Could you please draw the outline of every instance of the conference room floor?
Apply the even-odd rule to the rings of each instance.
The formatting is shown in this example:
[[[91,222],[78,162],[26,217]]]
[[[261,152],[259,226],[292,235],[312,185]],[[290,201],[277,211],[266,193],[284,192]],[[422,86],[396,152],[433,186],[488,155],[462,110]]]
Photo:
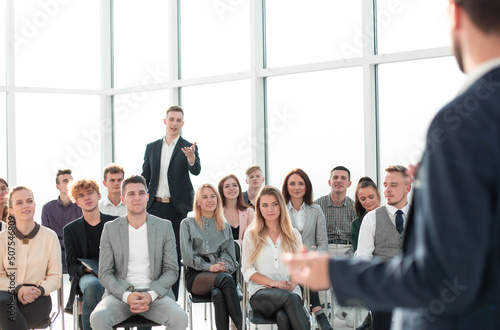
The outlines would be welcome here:
[[[207,319],[205,321],[204,312],[204,304],[193,304],[193,330],[210,330],[210,315],[207,315]],[[53,330],[69,330],[74,330],[73,323],[73,316],[68,314],[63,313],[58,316],[53,326]],[[335,319],[333,328],[336,330],[351,330],[352,328],[346,325],[345,321]],[[67,276],[65,274],[63,291],[64,295],[64,305],[66,304],[70,289],[70,284]],[[51,295],[53,303],[53,312],[57,312],[57,296],[54,291]],[[181,290],[178,303],[182,306],[184,301],[184,291]],[[260,325],[258,329],[266,330],[272,328],[269,326]],[[63,329],[62,314],[64,315],[64,329]],[[155,329],[160,329],[163,327],[155,327]],[[183,284],[181,281],[181,288],[183,288]],[[216,329],[214,324],[212,329]],[[278,329],[275,325],[273,329]],[[207,314],[209,310],[207,308]],[[253,325],[251,329],[254,329]]]

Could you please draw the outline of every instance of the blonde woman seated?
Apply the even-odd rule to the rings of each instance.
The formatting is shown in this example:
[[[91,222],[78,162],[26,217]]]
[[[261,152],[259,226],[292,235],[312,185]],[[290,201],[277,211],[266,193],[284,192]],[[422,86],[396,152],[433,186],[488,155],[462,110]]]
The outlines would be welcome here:
[[[237,240],[241,244],[246,230],[252,222],[254,218],[254,209],[245,204],[243,199],[243,195],[239,181],[235,175],[231,174],[221,179],[218,186],[219,193],[221,197],[225,220],[230,224],[234,240]]]
[[[0,329],[5,330],[13,329],[17,330],[34,328],[47,319],[52,308],[50,293],[60,287],[61,283],[62,270],[60,246],[57,235],[51,230],[34,222],[35,203],[32,191],[24,187],[16,187],[11,191],[8,203],[10,215],[8,222],[8,228],[0,233],[0,307]]]
[[[256,213],[254,221],[246,233],[243,241],[242,264],[242,270],[245,281],[249,282],[248,288],[251,308],[267,317],[276,316],[278,329],[288,329],[301,330],[309,328],[308,318],[303,308],[300,287],[295,283],[291,281],[288,271],[281,260],[281,252],[297,252],[302,244],[300,233],[292,225],[283,196],[277,188],[270,186],[264,186],[256,197],[255,204]]]
[[[183,220],[180,227],[181,251],[183,262],[186,267],[186,285],[189,292],[196,295],[211,295],[215,310],[215,322],[218,330],[229,330],[229,315],[238,329],[242,329],[242,315],[235,282],[231,274],[236,270],[234,242],[230,226],[223,217],[221,199],[215,188],[209,184],[203,184],[196,192],[193,205],[194,217],[189,217]]]

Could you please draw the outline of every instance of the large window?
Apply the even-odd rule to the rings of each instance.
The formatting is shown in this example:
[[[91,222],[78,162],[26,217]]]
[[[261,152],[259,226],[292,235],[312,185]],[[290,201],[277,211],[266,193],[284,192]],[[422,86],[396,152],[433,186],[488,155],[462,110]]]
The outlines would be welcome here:
[[[252,164],[251,121],[250,113],[249,81],[236,81],[234,82],[223,83],[184,88],[182,92],[182,102],[185,115],[185,124],[183,128],[183,137],[192,143],[197,142],[202,168],[200,175],[191,178],[195,187],[208,182],[216,185],[222,177],[228,174],[235,174],[240,180],[245,191],[245,169]]]
[[[114,88],[141,85],[152,85],[169,81],[169,77],[168,60],[169,62],[168,49],[169,40],[168,33],[168,2],[160,0],[144,0],[140,1],[126,0],[113,1],[114,23],[113,35],[114,47]]]
[[[385,176],[384,169],[389,165],[399,164],[406,166],[418,163],[425,147],[425,139],[428,127],[432,119],[442,106],[449,102],[457,93],[459,88],[464,81],[464,76],[459,72],[455,59],[450,57],[436,59],[415,61],[381,65],[379,69],[380,103],[380,160],[381,178]]]
[[[126,176],[142,173],[142,167],[145,149],[147,144],[161,138],[165,135],[165,126],[163,120],[170,105],[168,91],[147,91],[143,90],[129,94],[121,94],[114,97],[114,117],[115,133],[114,137],[115,155],[115,162],[124,168]]]
[[[450,41],[448,29],[447,10],[448,1],[442,0],[421,0],[417,1],[409,0],[377,0],[378,53],[383,54],[429,48],[446,46],[450,45]]]
[[[6,28],[7,24],[6,19],[7,18],[6,11],[6,0],[0,0],[0,57],[0,85],[5,85],[6,81],[6,44],[7,44],[6,39]]]
[[[250,52],[249,5],[250,1],[217,1],[195,0],[182,0],[181,5],[181,75],[183,79],[206,76],[248,71],[250,67]]]
[[[286,174],[293,169],[300,167],[307,173],[313,183],[315,199],[330,192],[328,181],[330,172],[333,167],[343,165],[350,169],[353,182],[364,175],[364,140],[362,82],[362,69],[354,68],[268,78],[268,131],[269,154],[268,183],[281,188]],[[355,190],[350,189],[348,194],[353,195]]]
[[[58,169],[71,168],[74,179],[89,178],[98,180],[101,176],[100,172],[101,140],[100,107],[99,96],[83,96],[52,94],[27,94],[23,93],[16,96],[16,158],[17,185],[23,185],[33,189],[38,207],[36,219],[40,219],[41,211],[43,204],[57,197],[59,193],[55,187],[55,176]]]
[[[5,97],[6,97],[5,93],[0,93],[0,131],[2,132],[0,135],[0,176],[6,180],[8,179],[7,176],[7,132],[6,127],[7,129],[6,122],[6,101]]]
[[[98,0],[50,1],[24,0],[26,1],[15,1],[15,39],[14,46],[16,54],[16,85],[21,86],[96,89],[100,88],[100,35],[99,31],[100,9]]]
[[[361,56],[362,46],[356,39],[361,27],[361,1],[315,0],[304,1],[296,0],[266,0],[266,25],[267,33],[266,37],[267,59],[267,67],[287,66],[307,63],[328,61]]]

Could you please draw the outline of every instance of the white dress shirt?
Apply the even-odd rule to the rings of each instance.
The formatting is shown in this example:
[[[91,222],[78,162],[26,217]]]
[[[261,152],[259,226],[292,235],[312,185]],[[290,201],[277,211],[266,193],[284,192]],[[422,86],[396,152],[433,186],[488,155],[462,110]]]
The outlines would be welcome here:
[[[167,144],[165,137],[162,140],[162,146],[161,155],[160,168],[158,188],[155,196],[152,197],[170,198],[171,196],[169,188],[168,179],[168,170],[170,162],[175,146],[179,139],[180,135],[170,143],[170,145]]]
[[[125,205],[120,199],[120,203],[116,206],[112,203],[107,195],[104,198],[99,201],[99,209],[101,213],[111,215],[118,216],[122,216],[127,214],[127,210]]]
[[[368,259],[373,259],[373,251],[375,250],[374,239],[375,241],[376,221],[376,209],[366,214],[363,219],[360,227],[358,243],[358,248],[355,253],[355,258]],[[386,209],[388,210],[388,214],[391,221],[395,227],[395,215],[398,209],[393,206],[389,205],[385,205]],[[410,205],[408,202],[401,210],[403,212],[403,216],[404,226],[406,226],[406,222]]]

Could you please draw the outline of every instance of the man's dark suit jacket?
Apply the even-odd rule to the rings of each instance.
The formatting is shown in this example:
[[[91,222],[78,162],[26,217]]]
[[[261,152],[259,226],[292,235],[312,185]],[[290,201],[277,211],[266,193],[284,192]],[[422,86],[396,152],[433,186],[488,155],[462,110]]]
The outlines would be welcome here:
[[[70,277],[73,279],[71,285],[70,297],[68,303],[70,307],[73,301],[77,288],[79,279],[85,274],[84,269],[85,267],[77,258],[89,258],[88,251],[88,242],[86,234],[85,223],[84,217],[83,216],[64,226],[63,231],[64,244],[66,249],[66,260]],[[100,213],[101,221],[103,225],[108,222],[117,218],[116,216]]]
[[[413,208],[410,212],[403,248],[403,255],[388,262],[370,263],[354,260],[331,260],[329,267],[331,282],[340,304],[349,305],[363,301],[372,310],[389,310],[396,307],[404,307],[398,311],[400,323],[396,323],[397,329],[482,329],[500,329],[500,68],[496,68],[485,75],[440,111],[432,122],[427,135],[427,143],[414,184]]]
[[[189,174],[198,175],[201,170],[200,160],[197,146],[195,152],[195,163],[190,167],[187,158],[180,148],[186,147],[190,147],[192,144],[181,137],[180,136],[173,151],[167,173],[172,203],[179,212],[185,216],[192,210],[192,202],[194,193]],[[159,182],[162,142],[162,138],[147,145],[145,153],[142,171],[142,175],[145,179],[148,187],[149,199],[147,209],[150,209],[156,196]]]

